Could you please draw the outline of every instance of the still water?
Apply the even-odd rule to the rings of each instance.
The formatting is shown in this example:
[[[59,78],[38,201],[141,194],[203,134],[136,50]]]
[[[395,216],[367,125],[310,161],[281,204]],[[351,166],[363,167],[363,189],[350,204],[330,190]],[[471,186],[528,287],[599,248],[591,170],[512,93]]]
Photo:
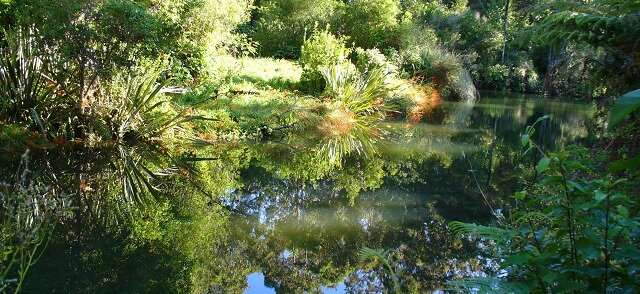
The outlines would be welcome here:
[[[445,103],[427,117],[423,123],[412,125],[400,122],[387,122],[379,127],[386,140],[375,143],[377,155],[350,153],[335,161],[327,160],[322,144],[300,133],[268,141],[237,144],[225,143],[199,147],[187,146],[168,149],[155,146],[115,146],[104,149],[77,148],[31,159],[31,168],[40,180],[63,189],[76,208],[57,225],[44,254],[29,272],[24,285],[24,293],[363,293],[385,292],[393,287],[392,276],[396,276],[402,292],[429,292],[443,288],[446,281],[456,277],[485,275],[495,270],[493,261],[483,258],[478,251],[479,243],[460,238],[447,229],[447,223],[454,220],[487,223],[510,204],[507,196],[524,187],[519,183],[536,181],[530,167],[536,160],[535,152],[523,156],[518,135],[539,117],[549,113],[550,118],[538,126],[534,140],[548,151],[575,143],[590,143],[596,135],[594,108],[589,105],[502,94],[485,94],[476,104]],[[372,258],[361,258],[362,248],[379,249],[389,261],[393,275]]]

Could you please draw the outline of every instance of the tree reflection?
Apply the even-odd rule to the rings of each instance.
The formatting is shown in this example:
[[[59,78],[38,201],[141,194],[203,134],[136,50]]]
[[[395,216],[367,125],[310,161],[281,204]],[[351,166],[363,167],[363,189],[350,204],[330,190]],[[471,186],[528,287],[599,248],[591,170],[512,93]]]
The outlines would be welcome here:
[[[343,284],[348,291],[356,293],[382,292],[390,286],[388,278],[379,264],[359,262],[358,253],[363,247],[391,249],[402,292],[423,292],[441,288],[444,282],[455,277],[478,275],[493,270],[491,261],[479,258],[475,252],[479,245],[453,235],[445,225],[452,219],[483,223],[491,219],[491,212],[478,192],[478,186],[471,176],[472,171],[479,178],[493,207],[502,207],[500,195],[508,195],[519,187],[522,177],[534,177],[524,172],[523,161],[517,145],[518,130],[542,113],[560,113],[545,126],[548,148],[589,137],[588,116],[572,117],[570,108],[559,104],[511,103],[501,101],[477,105],[459,125],[424,124],[408,127],[400,123],[386,122],[378,126],[388,141],[376,145],[376,157],[346,151],[337,162],[322,152],[327,141],[313,134],[300,134],[284,137],[281,141],[240,144],[220,144],[197,148],[178,146],[168,148],[152,145],[115,146],[99,149],[76,148],[35,158],[33,171],[45,182],[65,190],[73,198],[73,215],[61,219],[47,252],[26,278],[25,292],[163,292],[238,293],[247,288],[247,274],[263,272],[267,284],[282,293],[319,292],[322,286]],[[444,119],[436,113],[433,118],[437,124]],[[469,171],[469,163],[477,170]]]

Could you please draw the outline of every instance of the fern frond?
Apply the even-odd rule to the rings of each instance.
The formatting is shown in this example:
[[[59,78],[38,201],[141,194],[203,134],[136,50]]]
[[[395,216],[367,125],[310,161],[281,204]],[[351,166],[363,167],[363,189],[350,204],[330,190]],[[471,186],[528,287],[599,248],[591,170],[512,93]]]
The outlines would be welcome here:
[[[540,212],[528,212],[516,219],[514,223],[519,227],[526,225],[541,226],[545,226],[549,225],[554,221],[548,216]]]
[[[515,232],[511,230],[499,228],[466,223],[455,221],[449,223],[449,227],[455,232],[459,234],[464,234],[486,240],[492,240],[498,242],[504,242],[509,240],[515,236]]]
[[[480,278],[470,278],[452,281],[447,283],[446,285],[451,288],[445,290],[453,291],[457,291],[465,293],[495,293],[499,294],[506,293],[511,293],[515,294],[522,293],[530,293],[531,289],[522,283],[508,282],[501,279],[489,277],[482,277]]]
[[[389,250],[379,249],[374,249],[366,247],[362,247],[358,253],[359,261],[364,262],[372,258],[383,261],[386,260],[388,255],[390,251]]]

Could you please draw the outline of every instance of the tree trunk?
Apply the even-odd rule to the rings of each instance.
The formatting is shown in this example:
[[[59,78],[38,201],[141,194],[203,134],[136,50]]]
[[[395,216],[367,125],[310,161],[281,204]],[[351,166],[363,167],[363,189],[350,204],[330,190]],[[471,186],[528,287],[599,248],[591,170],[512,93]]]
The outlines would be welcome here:
[[[510,0],[506,0],[505,5],[503,21],[504,28],[503,35],[503,42],[502,59],[501,63],[505,65],[505,59],[507,43],[508,33],[508,20],[509,12]]]

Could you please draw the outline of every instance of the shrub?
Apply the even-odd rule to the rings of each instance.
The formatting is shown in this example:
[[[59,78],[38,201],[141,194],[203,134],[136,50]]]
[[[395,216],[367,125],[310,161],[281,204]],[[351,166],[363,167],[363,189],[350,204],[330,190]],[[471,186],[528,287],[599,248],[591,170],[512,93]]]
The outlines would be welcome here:
[[[514,69],[513,75],[511,83],[512,87],[512,90],[523,92],[529,91],[530,92],[534,92],[540,89],[540,81],[537,73],[531,60],[522,60],[517,63]]]
[[[8,46],[0,50],[0,119],[9,119],[14,121],[25,122],[31,121],[33,112],[46,112],[54,103],[55,96],[53,87],[44,75],[47,65],[38,51],[35,37],[28,30],[19,30],[15,33],[6,33]]]
[[[515,193],[512,197],[517,201],[515,207],[506,218],[500,218],[498,225],[486,226],[457,222],[449,224],[456,232],[488,241],[492,256],[499,261],[504,273],[499,277],[475,278],[453,282],[449,285],[462,290],[513,292],[518,293],[589,293],[593,292],[616,293],[633,293],[639,284],[636,278],[640,259],[640,217],[638,213],[638,201],[626,193],[625,184],[628,180],[617,177],[621,171],[637,169],[640,162],[638,158],[614,162],[605,173],[600,164],[585,148],[575,147],[562,151],[546,154],[531,139],[535,131],[535,125],[547,117],[543,117],[527,128],[521,139],[522,145],[529,148],[525,151],[538,150],[542,156],[536,167],[537,173],[543,177],[539,184],[527,190]],[[626,103],[624,107],[614,108],[613,116],[622,118],[637,106]]]
[[[377,68],[381,68],[385,70],[389,75],[393,75],[397,74],[398,70],[397,66],[389,62],[384,54],[382,54],[377,48],[371,49],[364,49],[359,47],[355,49],[356,64],[355,62],[356,67],[360,72],[364,73],[372,69]]]
[[[470,100],[476,98],[476,88],[467,71],[464,67],[458,56],[445,50],[438,46],[432,45],[433,46],[420,49],[418,54],[408,55],[404,65],[405,70],[411,73],[415,78],[420,79],[428,83],[444,96],[448,96],[452,95],[460,99]]]
[[[163,88],[168,84],[168,80],[157,83],[163,66],[155,64],[150,66],[148,61],[142,66],[126,71],[118,72],[104,89],[105,95],[99,101],[100,105],[95,105],[97,117],[102,117],[110,127],[109,132],[115,139],[124,140],[132,138],[147,140],[155,140],[185,122],[201,119],[204,117],[190,115],[191,109],[179,106],[171,102],[162,92]],[[200,95],[206,96],[210,94],[207,90]],[[199,101],[202,97],[192,98]]]
[[[398,111],[408,119],[410,124],[416,124],[421,122],[425,117],[431,111],[441,102],[441,95],[432,85],[420,83],[419,80],[412,80],[402,87],[403,89],[391,102],[397,105]]]
[[[250,0],[199,0],[197,5],[189,10],[188,17],[184,24],[185,28],[178,46],[171,55],[176,66],[172,68],[172,78],[178,82],[187,82],[205,80],[218,84],[224,81],[232,66],[227,63],[225,58],[229,56],[235,57],[255,53],[255,43],[250,40],[245,33],[239,32],[239,27],[249,22],[252,5]]]
[[[486,72],[485,81],[488,87],[493,89],[504,90],[508,88],[510,83],[509,82],[509,68],[505,65],[499,64],[495,64],[497,65],[492,65],[488,67]]]
[[[400,13],[399,1],[393,0],[353,0],[348,2],[344,9],[343,31],[352,38],[356,46],[362,47],[367,49],[376,47],[381,48],[398,47],[398,44],[395,33],[398,28],[398,17]]]
[[[267,0],[262,2],[258,9],[259,15],[255,25],[255,31],[251,36],[255,41],[259,43],[258,52],[263,56],[270,56],[282,58],[295,59],[300,57],[300,48],[304,41],[307,34],[312,32],[315,26],[323,27],[332,23],[337,17],[337,13],[342,3],[336,0]]]
[[[322,30],[316,30],[309,39],[305,40],[301,50],[301,56],[299,61],[303,69],[300,81],[301,83],[301,88],[313,93],[318,93],[323,91],[325,87],[325,80],[321,72],[322,69],[336,64],[343,65],[349,62],[347,58],[351,52],[351,49],[346,48],[346,37],[335,37],[328,29]]]

